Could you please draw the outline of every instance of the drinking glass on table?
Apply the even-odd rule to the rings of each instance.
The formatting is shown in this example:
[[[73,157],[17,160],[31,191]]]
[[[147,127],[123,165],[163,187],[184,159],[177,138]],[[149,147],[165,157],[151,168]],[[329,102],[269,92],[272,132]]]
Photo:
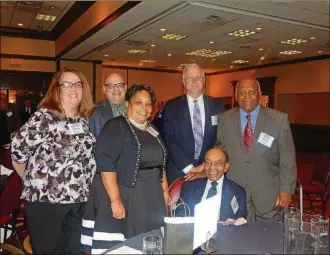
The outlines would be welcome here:
[[[201,247],[202,250],[206,252],[206,254],[208,254],[216,252],[218,247],[218,232],[217,232],[212,236],[210,236],[210,232],[207,233],[206,241]]]
[[[299,230],[296,231],[296,240],[294,246],[294,254],[313,254],[317,253],[318,245],[315,244],[317,244],[318,234],[319,228],[314,224],[310,222],[306,222],[302,221],[301,220]]]
[[[324,237],[328,236],[329,230],[329,218],[325,216],[320,215],[316,215],[312,218],[311,222],[319,226],[320,230],[320,239],[318,240],[319,242],[319,246],[323,248],[327,247],[326,242],[325,244],[322,240],[322,237]]]
[[[143,238],[143,254],[162,254],[162,238],[159,236],[155,235],[151,235]]]

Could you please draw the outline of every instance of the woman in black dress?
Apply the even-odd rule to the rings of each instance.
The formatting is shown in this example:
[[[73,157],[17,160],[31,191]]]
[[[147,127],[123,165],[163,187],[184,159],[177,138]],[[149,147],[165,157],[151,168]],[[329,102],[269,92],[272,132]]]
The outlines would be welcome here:
[[[83,251],[87,253],[100,254],[119,242],[131,237],[162,227],[166,213],[166,205],[170,204],[170,199],[166,175],[164,170],[167,156],[165,146],[156,129],[147,121],[151,114],[152,106],[155,102],[155,94],[148,85],[134,85],[128,89],[126,96],[126,104],[127,110],[126,114],[110,120],[105,124],[97,140],[96,151],[97,173],[92,183],[91,192],[86,208],[82,224],[84,229],[81,239]]]

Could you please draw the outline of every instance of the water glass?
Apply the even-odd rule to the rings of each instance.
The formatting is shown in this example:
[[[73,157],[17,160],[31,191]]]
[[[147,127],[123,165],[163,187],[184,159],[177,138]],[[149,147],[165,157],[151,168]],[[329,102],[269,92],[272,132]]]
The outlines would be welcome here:
[[[207,236],[207,240],[201,247],[202,250],[206,252],[206,254],[208,254],[216,252],[218,248],[218,232],[217,232],[211,237]]]
[[[162,254],[162,238],[159,236],[155,235],[151,235],[143,238],[143,254]]]
[[[318,237],[313,237],[313,234],[315,230],[316,232],[316,227],[314,230],[314,227],[312,223],[308,222],[300,222],[300,226],[298,231],[296,231],[296,240],[294,245],[294,249],[295,248],[293,252],[295,254],[315,254],[315,244],[315,239]]]
[[[286,215],[287,214],[293,213],[300,214],[300,209],[296,207],[288,207],[286,211]]]
[[[324,237],[328,235],[329,229],[329,218],[321,215],[315,215],[312,219],[312,223],[316,224],[320,229],[320,237],[322,237]],[[323,241],[322,243],[322,239],[320,238],[319,241],[319,246],[323,248],[327,247],[327,246]]]

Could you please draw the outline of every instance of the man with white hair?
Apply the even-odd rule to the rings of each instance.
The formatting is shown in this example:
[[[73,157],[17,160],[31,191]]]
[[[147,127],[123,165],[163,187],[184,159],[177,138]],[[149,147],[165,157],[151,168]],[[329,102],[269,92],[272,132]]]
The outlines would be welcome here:
[[[247,207],[249,220],[263,221],[283,221],[283,208],[289,206],[292,200],[291,195],[294,194],[296,183],[296,173],[295,148],[291,132],[287,114],[263,107],[259,104],[261,93],[260,84],[255,78],[246,78],[241,80],[237,83],[235,95],[239,105],[240,106],[220,114],[218,118],[222,121],[218,123],[217,132],[217,140],[216,145],[226,150],[230,158],[231,171],[227,174],[230,179],[237,183],[245,189],[247,194]]]
[[[89,120],[91,131],[94,135],[97,138],[101,131],[104,125],[108,120],[118,116],[124,113],[126,109],[125,104],[125,96],[127,89],[127,85],[124,80],[120,75],[116,73],[112,73],[107,76],[104,81],[103,90],[107,98],[99,103],[98,104],[93,113],[90,117]]]
[[[184,176],[186,181],[206,177],[204,170],[204,156],[207,151],[214,146],[216,139],[217,115],[224,110],[224,103],[203,94],[203,90],[205,83],[205,75],[204,71],[201,67],[194,63],[185,66],[182,75],[182,82],[187,94],[173,99],[167,102],[164,111],[164,123],[163,130],[164,140],[167,146],[169,155],[168,160],[167,172],[168,182],[171,183],[178,178]]]

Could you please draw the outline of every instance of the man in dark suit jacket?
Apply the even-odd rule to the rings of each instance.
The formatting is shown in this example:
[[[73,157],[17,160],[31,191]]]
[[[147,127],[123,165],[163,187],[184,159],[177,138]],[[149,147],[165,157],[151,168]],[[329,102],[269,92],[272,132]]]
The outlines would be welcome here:
[[[260,86],[257,80],[252,78],[247,78],[239,81],[236,87],[236,98],[240,106],[219,115],[221,121],[218,125],[216,146],[223,148],[228,152],[230,160],[231,169],[228,173],[228,177],[243,187],[244,187],[247,193],[247,199],[248,219],[260,221],[283,221],[283,208],[289,206],[291,202],[291,195],[294,194],[296,183],[296,173],[295,148],[291,132],[287,114],[263,107],[259,103],[261,93]]]
[[[31,98],[30,100],[29,98],[24,101],[24,105],[20,107],[19,112],[20,120],[20,124],[22,125],[26,124],[25,123],[36,110],[36,108],[34,104],[33,105]]]
[[[216,139],[217,116],[220,112],[224,111],[224,107],[223,103],[203,94],[203,89],[205,82],[205,74],[202,68],[196,64],[186,65],[183,74],[183,84],[186,90],[186,95],[180,96],[167,102],[164,111],[164,119],[163,136],[169,152],[169,156],[167,170],[167,177],[170,184],[179,177],[185,176],[186,180],[192,180],[198,177],[206,176],[203,170],[204,155],[207,151],[214,146]]]
[[[107,98],[99,103],[95,109],[93,113],[89,118],[89,120],[91,131],[94,135],[97,138],[101,131],[104,125],[108,120],[118,116],[124,113],[126,109],[125,106],[125,96],[127,89],[127,85],[124,80],[120,75],[116,73],[112,73],[106,77],[104,81],[103,90]]]
[[[195,205],[215,195],[219,194],[221,195],[220,208],[220,216],[219,220],[224,221],[230,218],[233,219],[237,219],[241,217],[245,218],[247,217],[246,198],[245,190],[237,184],[229,179],[224,175],[227,171],[229,167],[228,158],[226,152],[219,148],[213,148],[206,153],[205,158],[205,170],[207,178],[198,179],[193,181],[184,183],[181,189],[180,198],[189,206],[190,212],[190,216],[194,216],[194,209]],[[180,216],[184,216],[184,207],[180,205],[177,209],[176,215]]]

